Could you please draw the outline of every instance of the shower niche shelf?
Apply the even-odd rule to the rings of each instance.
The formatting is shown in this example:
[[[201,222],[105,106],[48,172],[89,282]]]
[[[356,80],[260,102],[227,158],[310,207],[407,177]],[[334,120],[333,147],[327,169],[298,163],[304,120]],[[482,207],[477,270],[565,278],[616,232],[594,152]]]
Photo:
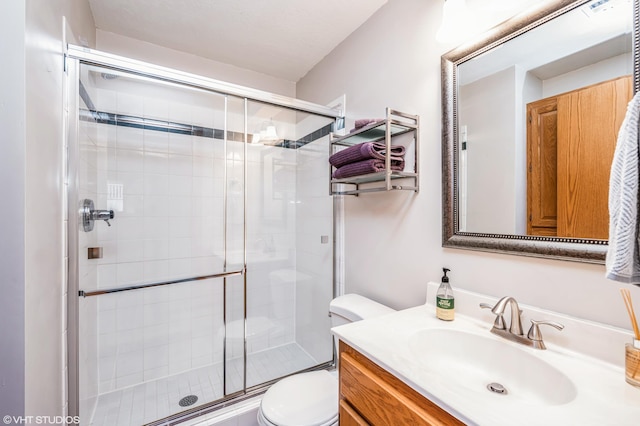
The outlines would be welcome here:
[[[376,142],[385,144],[387,148],[395,144],[405,146],[405,166],[403,171],[393,170],[389,167],[385,167],[382,171],[343,178],[330,178],[330,195],[358,195],[364,193],[403,190],[419,192],[419,167],[418,163],[419,143],[419,116],[405,113],[386,107],[386,117],[344,135],[330,134],[329,152],[330,156],[348,147],[368,142]],[[330,177],[332,176],[336,168],[329,164]],[[385,163],[391,151],[386,148]]]

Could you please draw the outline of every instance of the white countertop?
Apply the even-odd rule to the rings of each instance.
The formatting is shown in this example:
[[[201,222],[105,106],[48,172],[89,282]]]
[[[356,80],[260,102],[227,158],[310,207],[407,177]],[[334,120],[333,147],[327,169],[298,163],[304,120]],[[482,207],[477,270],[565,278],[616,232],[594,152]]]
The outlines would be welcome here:
[[[396,376],[412,388],[467,424],[488,425],[569,425],[573,424],[607,426],[640,425],[640,389],[627,384],[624,377],[624,369],[618,365],[560,347],[552,343],[547,343],[547,350],[534,349],[505,339],[490,333],[492,324],[457,313],[455,320],[450,322],[438,320],[435,316],[435,306],[428,304],[387,315],[333,328],[332,332],[341,339]],[[496,395],[484,389],[475,390],[453,387],[421,366],[409,347],[410,337],[418,331],[431,328],[450,329],[473,333],[514,345],[560,370],[574,383],[577,392],[575,398],[566,404],[550,405],[534,401],[530,404],[514,404],[509,402],[509,395]],[[469,348],[468,355],[473,358],[473,348]],[[602,345],[603,341],[593,341],[594,345]],[[544,330],[549,336],[554,330]],[[447,342],[434,342],[434,345],[441,345]],[[522,323],[526,333],[528,324]],[[449,371],[449,375],[455,375],[457,371]],[[624,347],[618,347],[618,351],[624,352]]]

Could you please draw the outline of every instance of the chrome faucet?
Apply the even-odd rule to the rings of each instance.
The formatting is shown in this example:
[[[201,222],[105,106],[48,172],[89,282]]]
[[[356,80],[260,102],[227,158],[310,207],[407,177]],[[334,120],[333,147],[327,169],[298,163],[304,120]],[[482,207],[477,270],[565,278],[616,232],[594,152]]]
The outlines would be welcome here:
[[[539,327],[539,325],[550,325],[559,330],[563,329],[564,325],[551,321],[541,321],[531,320],[532,324],[526,336],[523,332],[521,318],[522,313],[516,300],[513,297],[507,296],[500,299],[493,307],[485,303],[481,303],[479,307],[490,309],[496,316],[491,332],[512,341],[524,344],[539,349],[546,349]],[[508,331],[504,319],[504,313],[508,303],[511,315]]]
[[[507,305],[508,304],[510,308],[510,316],[511,314],[509,330],[511,334],[522,335],[523,333],[521,321],[521,314],[522,312],[519,308],[517,301],[513,297],[507,296],[500,299],[492,309],[492,312],[497,315],[501,316],[503,315]]]

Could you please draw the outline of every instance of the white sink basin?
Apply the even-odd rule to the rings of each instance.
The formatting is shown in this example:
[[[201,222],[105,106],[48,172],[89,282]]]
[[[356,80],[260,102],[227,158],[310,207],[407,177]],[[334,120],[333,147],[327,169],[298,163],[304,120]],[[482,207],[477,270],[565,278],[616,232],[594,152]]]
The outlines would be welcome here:
[[[489,395],[508,404],[519,403],[530,405],[561,405],[572,401],[576,396],[576,388],[570,379],[559,370],[541,359],[507,341],[496,340],[492,335],[485,336],[456,330],[434,328],[418,331],[409,338],[409,350],[415,361],[428,371],[430,376],[463,394],[478,393],[482,395]],[[505,393],[496,392],[501,388],[507,389]],[[488,389],[489,384],[494,384],[493,391]]]

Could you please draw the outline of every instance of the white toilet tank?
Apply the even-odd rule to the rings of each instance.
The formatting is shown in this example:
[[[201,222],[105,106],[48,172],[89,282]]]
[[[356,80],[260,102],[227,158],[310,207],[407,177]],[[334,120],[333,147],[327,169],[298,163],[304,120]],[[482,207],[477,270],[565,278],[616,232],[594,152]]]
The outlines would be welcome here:
[[[331,317],[331,321],[332,327],[379,316],[395,312],[395,310],[365,297],[355,294],[347,294],[333,299],[330,304],[329,310]]]

